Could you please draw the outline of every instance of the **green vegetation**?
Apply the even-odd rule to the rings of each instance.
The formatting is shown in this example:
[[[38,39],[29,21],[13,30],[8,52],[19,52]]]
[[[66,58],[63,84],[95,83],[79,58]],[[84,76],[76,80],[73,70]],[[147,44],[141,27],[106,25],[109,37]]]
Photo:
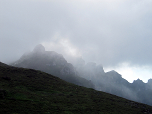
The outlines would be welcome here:
[[[49,74],[34,70],[30,69],[17,68],[3,65],[3,67],[0,63],[0,114],[36,114],[92,114],[133,114],[152,113],[152,107],[147,105],[127,100],[123,98],[117,96],[87,88],[75,85],[64,81],[60,79]]]

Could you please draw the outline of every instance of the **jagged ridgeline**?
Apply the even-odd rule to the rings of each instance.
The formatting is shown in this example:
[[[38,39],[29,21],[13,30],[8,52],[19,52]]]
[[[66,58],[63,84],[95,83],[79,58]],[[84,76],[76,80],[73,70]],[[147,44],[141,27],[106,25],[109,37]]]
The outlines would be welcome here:
[[[87,88],[80,86],[75,85],[62,80],[59,78],[43,72],[30,69],[13,67],[0,63],[0,114],[141,114],[145,113],[149,114],[152,113],[152,107],[147,105],[131,101],[117,96]]]
[[[26,53],[17,61],[12,64],[13,66],[25,68],[29,68],[43,71],[47,73],[51,74],[60,78],[68,82],[70,82],[74,84],[90,88],[94,88],[93,82],[92,84],[91,81],[86,80],[86,79],[81,77],[77,75],[77,72],[71,63],[68,63],[61,54],[59,54],[53,51],[45,51],[45,47],[40,44],[36,46],[32,52]]]
[[[134,80],[134,82],[133,83],[129,83],[128,81],[123,78],[122,77],[120,74],[115,71],[104,72],[103,68],[101,65],[97,65],[94,63],[88,63],[85,65],[77,68],[78,73],[79,71],[79,76],[83,76],[82,77],[92,81],[92,82],[95,86],[95,89],[101,91],[103,91],[109,93],[125,98],[139,102],[144,103],[150,105],[152,105],[151,94],[152,96],[152,79],[149,79],[147,83],[145,83],[141,80],[140,79]]]
[[[150,105],[152,105],[151,94],[152,96],[152,79],[149,79],[148,83],[145,83],[141,80],[136,80],[132,83],[129,83],[127,80],[123,79],[121,75],[115,71],[105,72],[104,71],[102,65],[95,65],[97,64],[92,62],[85,64],[85,61],[81,58],[74,62],[74,66],[70,63],[67,62],[62,55],[57,53],[53,51],[45,51],[45,47],[40,44],[34,48],[32,52],[26,53],[17,61],[12,64],[13,66],[25,68],[29,68],[39,70],[53,75],[59,77],[59,78],[71,83],[82,86],[90,88],[93,88],[97,90],[102,91],[122,97],[131,100],[143,103]]]

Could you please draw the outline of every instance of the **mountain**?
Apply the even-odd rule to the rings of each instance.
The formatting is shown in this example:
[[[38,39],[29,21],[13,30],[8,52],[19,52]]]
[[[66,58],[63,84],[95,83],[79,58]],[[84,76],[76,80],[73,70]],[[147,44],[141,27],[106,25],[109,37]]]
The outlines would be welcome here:
[[[78,76],[76,71],[72,64],[68,63],[61,54],[59,54],[53,51],[45,51],[45,47],[40,44],[36,46],[32,52],[26,53],[17,61],[12,64],[12,66],[20,67],[24,68],[28,68],[38,70],[40,70],[47,73],[51,74],[60,78],[68,82],[74,83],[74,84],[90,88],[94,88],[94,86],[91,81],[89,81],[83,78]]]
[[[80,76],[87,79],[92,81],[95,86],[95,89],[101,91],[107,92],[119,96],[132,100],[136,100],[137,99],[133,99],[131,98],[135,95],[129,93],[133,93],[131,92],[128,93],[129,90],[130,92],[130,83],[126,80],[122,78],[120,74],[115,71],[104,72],[102,65],[96,65],[95,63],[89,62],[91,63],[88,63],[82,67],[78,68],[77,67],[77,71],[79,75]]]
[[[81,58],[73,58],[76,60],[72,62],[75,66],[74,66],[70,63],[67,62],[62,55],[57,53],[53,51],[45,51],[45,47],[40,44],[34,48],[32,52],[25,53],[20,59],[12,64],[12,65],[17,67],[28,68],[42,71],[53,75],[59,77],[59,78],[71,83],[82,86],[90,88],[93,88],[97,90],[102,91],[122,97],[131,100],[143,103],[150,105],[152,105],[151,97],[152,91],[152,82],[150,79],[147,84],[146,82],[145,84],[142,80],[136,80],[132,83],[130,83],[126,80],[118,73],[115,71],[104,72],[103,66],[101,65],[96,65],[96,63],[92,62],[85,64],[85,61]]]
[[[139,79],[134,81],[133,83],[129,83],[128,81],[123,78],[122,77],[120,74],[115,71],[104,72],[102,65],[96,65],[95,63],[91,62],[79,67],[77,67],[77,71],[80,77],[82,77],[88,80],[91,80],[95,86],[96,91],[97,90],[106,92],[112,94],[128,99],[143,103],[147,104],[152,105],[151,94],[152,96],[152,79],[149,80],[148,83],[144,83],[143,81]]]
[[[75,85],[62,80],[59,78],[43,72],[31,69],[22,68],[14,67],[6,65],[3,65],[3,63],[0,63],[0,113],[3,114],[123,114],[141,114],[145,113],[146,114],[151,114],[152,112],[152,107],[147,105],[128,100],[114,95],[84,87]]]

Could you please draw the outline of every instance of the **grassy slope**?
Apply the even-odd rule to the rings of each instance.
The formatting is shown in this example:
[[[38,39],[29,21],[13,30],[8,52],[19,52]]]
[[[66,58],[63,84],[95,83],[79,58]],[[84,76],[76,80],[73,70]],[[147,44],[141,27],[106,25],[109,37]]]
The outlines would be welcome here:
[[[0,98],[0,114],[6,113],[17,114],[17,113],[28,114],[34,113],[55,114],[59,113],[66,114],[73,114],[77,113],[82,114],[123,114],[137,114],[144,113],[144,112],[148,113],[152,112],[152,107],[147,105],[142,104],[127,100],[113,95],[102,92],[96,91],[95,90],[83,87],[77,86],[73,84],[68,83],[60,79],[49,74],[34,70],[28,69],[18,68],[6,66],[4,64],[2,67],[0,63],[0,90],[5,90],[6,92],[5,98]],[[2,91],[1,94],[3,94]]]

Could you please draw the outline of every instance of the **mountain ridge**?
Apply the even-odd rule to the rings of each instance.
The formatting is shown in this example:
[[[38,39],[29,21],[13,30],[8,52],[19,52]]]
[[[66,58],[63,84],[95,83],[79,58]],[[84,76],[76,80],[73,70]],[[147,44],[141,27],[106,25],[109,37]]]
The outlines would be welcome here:
[[[152,107],[147,105],[128,100],[114,95],[84,87],[75,85],[62,80],[59,78],[43,72],[31,69],[14,67],[10,66],[0,66],[0,113],[20,113],[25,114],[29,113],[32,114],[39,113],[68,114],[76,114],[80,113],[91,114],[96,114],[100,113],[107,114],[137,114],[135,113],[140,114],[145,113],[149,114],[152,113]]]
[[[102,65],[96,65],[96,63],[92,62],[90,62],[86,64],[84,64],[84,60],[80,59],[81,60],[77,62],[78,66],[76,67],[66,61],[62,55],[52,51],[45,51],[45,50],[44,46],[40,45],[39,45],[34,48],[32,52],[25,54],[16,62],[12,65],[14,66],[26,68],[30,68],[43,71],[44,72],[54,75],[66,81],[79,85],[86,87],[93,88],[97,90],[102,91],[119,96],[125,98],[139,102],[144,103],[151,105],[152,105],[151,97],[152,91],[152,81],[150,80],[146,83],[141,83],[141,81],[140,80],[136,80],[132,83],[130,83],[125,79],[118,73],[115,71],[104,72],[103,67]]]
[[[90,88],[94,88],[94,86],[91,81],[89,81],[83,78],[78,76],[76,71],[72,64],[67,62],[62,55],[57,53],[53,51],[45,51],[45,47],[40,44],[33,49],[33,51],[27,54],[25,54],[17,61],[11,64],[13,66],[25,68],[29,68],[37,70],[40,70],[47,73],[51,74],[60,78],[68,82],[75,83],[73,84],[79,85]]]
[[[129,83],[126,79],[122,78],[122,76],[120,74],[113,70],[108,72],[104,72],[103,68],[102,66],[100,72],[97,72],[98,66],[97,64],[96,66],[94,62],[94,66],[90,69],[90,67],[86,66],[81,67],[81,69],[77,68],[78,72],[79,72],[79,76],[83,76],[81,77],[88,79],[93,79],[91,80],[95,86],[95,89],[101,91],[102,91],[119,96],[125,98],[139,102],[144,103],[151,105],[152,105],[151,97],[152,91],[152,83],[151,79],[146,83],[145,83],[141,80],[138,79],[133,82],[134,83]]]

